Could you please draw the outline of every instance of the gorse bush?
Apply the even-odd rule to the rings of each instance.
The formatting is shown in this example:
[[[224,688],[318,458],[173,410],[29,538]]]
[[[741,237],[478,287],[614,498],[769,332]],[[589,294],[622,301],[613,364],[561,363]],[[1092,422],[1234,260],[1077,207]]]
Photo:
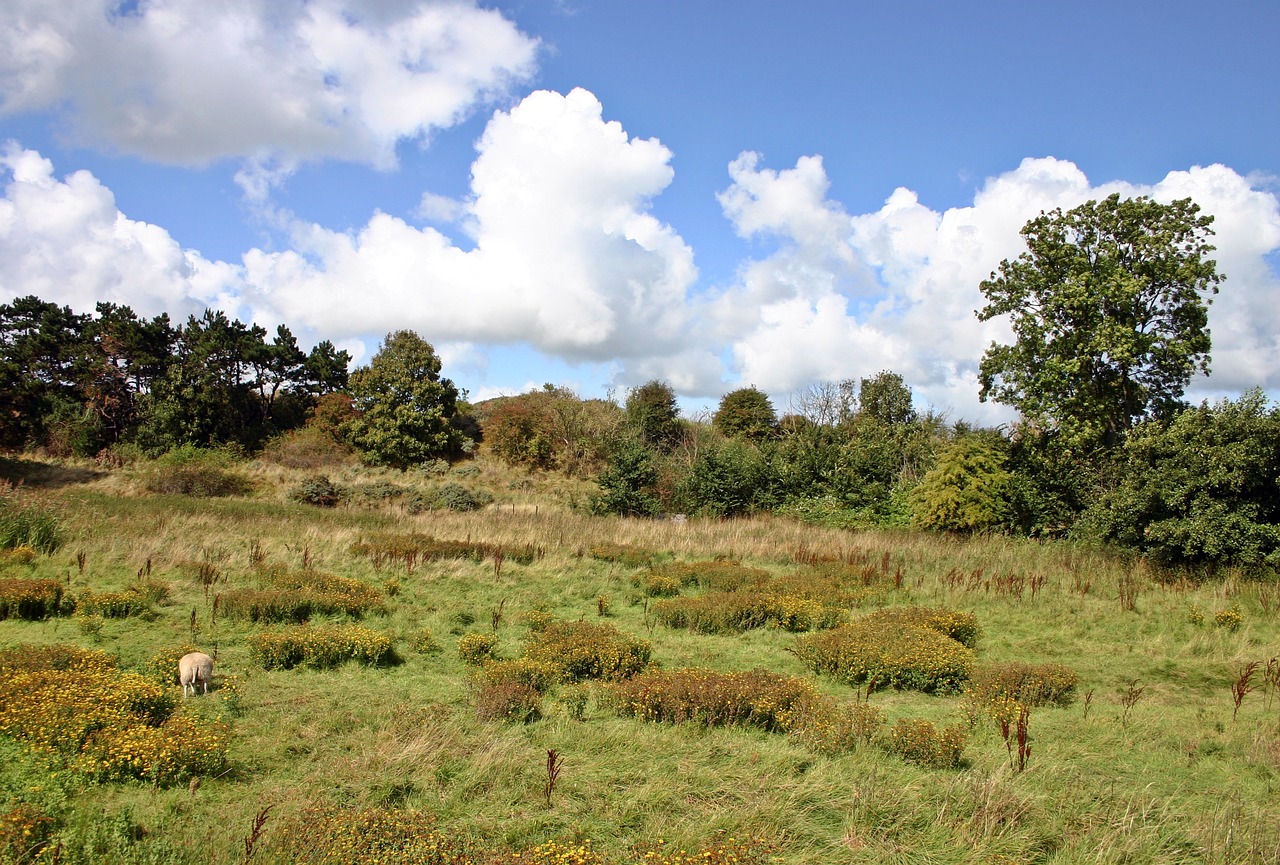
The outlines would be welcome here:
[[[384,665],[394,660],[393,642],[387,635],[358,625],[327,625],[323,626],[300,626],[256,634],[249,638],[250,658],[265,670],[288,669],[304,664],[316,668],[331,668],[351,660],[368,665]]]
[[[317,615],[345,615],[358,618],[370,613],[385,612],[386,608],[379,591],[357,580],[311,570],[291,572],[266,572],[261,575],[262,589],[233,589],[221,594],[219,605],[224,614],[233,619],[267,623],[302,623]]]
[[[803,680],[759,670],[729,673],[699,668],[687,668],[672,670],[649,670],[609,687],[609,693],[617,712],[623,716],[632,716],[649,721],[675,723],[696,723],[708,726],[755,726],[771,732],[784,730],[788,713],[800,702],[815,698],[813,686]]]
[[[58,615],[64,611],[63,604],[62,584],[59,580],[45,579],[0,579],[0,620],[14,618],[35,621]]]
[[[619,680],[635,675],[648,665],[652,647],[647,641],[622,633],[610,625],[585,622],[553,622],[542,631],[533,635],[526,641],[524,655],[528,660],[547,662],[559,668],[566,680],[579,681],[586,679]]]
[[[38,752],[60,756],[70,769],[99,781],[136,779],[163,786],[220,770],[226,765],[228,733],[221,725],[204,723],[176,712],[175,694],[138,674],[117,671],[105,655],[61,647],[41,649],[18,647],[28,655],[22,660],[12,657],[14,650],[7,650],[0,659],[0,691],[7,696],[0,704],[0,733],[24,742]]]
[[[564,677],[563,669],[557,664],[546,661],[534,660],[526,657],[507,660],[486,660],[472,675],[474,681],[481,684],[493,684],[505,682],[516,682],[529,687],[541,694],[546,693],[562,681]]]
[[[916,607],[889,607],[871,613],[864,617],[865,621],[883,626],[912,625],[929,629],[949,637],[969,648],[975,648],[981,633],[975,615],[943,609]]]
[[[1017,662],[986,664],[975,667],[965,695],[976,708],[1010,700],[1028,708],[1050,705],[1065,706],[1073,702],[1078,682],[1078,675],[1068,667],[1052,663],[1034,665]]]
[[[960,767],[967,742],[967,737],[963,729],[958,726],[950,726],[940,730],[933,723],[926,720],[901,719],[893,725],[881,742],[885,750],[907,761],[938,769],[952,769]]]
[[[862,619],[831,630],[801,637],[792,650],[811,670],[850,685],[866,685],[873,689],[889,687],[943,693],[958,693],[968,679],[973,662],[973,651],[934,630],[907,624],[886,627],[883,622]]]

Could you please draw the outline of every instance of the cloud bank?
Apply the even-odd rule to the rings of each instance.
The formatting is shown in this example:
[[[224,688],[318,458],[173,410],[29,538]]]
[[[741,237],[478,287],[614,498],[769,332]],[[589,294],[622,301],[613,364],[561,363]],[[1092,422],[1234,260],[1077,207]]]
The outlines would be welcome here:
[[[1041,211],[1118,193],[1167,200],[1189,196],[1215,218],[1217,261],[1227,279],[1209,311],[1214,340],[1212,377],[1193,383],[1193,399],[1258,386],[1280,392],[1280,280],[1268,259],[1280,248],[1280,201],[1258,184],[1220,164],[1173,171],[1157,184],[1093,183],[1071,161],[1034,157],[980,185],[968,206],[934,211],[907,188],[894,189],[878,211],[857,214],[832,198],[822,159],[813,155],[781,170],[765,167],[763,156],[747,152],[728,165],[729,183],[718,199],[731,227],[766,253],[743,261],[731,285],[714,290],[700,286],[693,251],[674,228],[653,216],[651,205],[673,181],[672,153],[657,140],[630,137],[591,93],[578,89],[565,95],[541,90],[493,116],[478,144],[469,194],[458,201],[424,193],[422,215],[450,222],[467,242],[382,212],[350,232],[293,220],[287,249],[249,249],[238,262],[210,261],[180,246],[160,227],[133,221],[119,211],[110,190],[84,170],[59,178],[43,156],[10,143],[0,159],[0,289],[11,295],[32,293],[85,310],[98,298],[131,304],[141,313],[197,311],[206,305],[347,344],[410,326],[458,357],[479,356],[488,345],[526,346],[567,362],[611,362],[619,385],[666,377],[687,397],[715,398],[741,383],[769,391],[779,405],[814,381],[854,378],[889,368],[903,375],[921,401],[973,421],[994,422],[1009,416],[1003,408],[977,403],[977,364],[989,342],[1008,338],[1004,322],[977,322],[978,283],[1023,248],[1018,229]]]
[[[277,172],[299,161],[336,158],[392,167],[397,141],[426,138],[434,130],[453,125],[479,104],[530,78],[535,68],[538,45],[497,12],[457,0],[208,0],[146,0],[130,5],[114,0],[11,0],[0,20],[0,116],[42,110],[66,111],[76,140],[168,163],[201,164],[227,157],[250,159],[256,168],[245,175],[246,185],[261,171]]]

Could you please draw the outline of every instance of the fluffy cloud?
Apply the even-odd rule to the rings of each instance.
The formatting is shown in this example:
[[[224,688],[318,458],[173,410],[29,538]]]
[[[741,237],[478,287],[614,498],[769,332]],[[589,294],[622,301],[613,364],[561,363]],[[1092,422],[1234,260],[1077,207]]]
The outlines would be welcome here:
[[[315,225],[296,225],[292,250],[276,253],[254,251],[245,256],[248,301],[261,317],[304,323],[322,333],[369,333],[412,322],[435,340],[528,343],[550,354],[577,360],[601,360],[670,353],[684,344],[690,324],[687,292],[697,278],[691,251],[674,231],[647,212],[650,200],[671,183],[670,152],[656,140],[631,139],[618,123],[603,121],[601,104],[588,91],[576,90],[567,95],[543,91],[533,93],[511,111],[496,113],[479,143],[470,199],[458,205],[474,246],[465,252],[436,228],[417,228],[394,216],[377,213],[358,233],[337,233]],[[437,215],[446,208],[430,197],[427,206]]]
[[[815,380],[866,377],[881,369],[894,369],[913,385],[919,400],[972,420],[996,422],[1010,416],[1006,408],[978,403],[977,364],[987,345],[1010,338],[1004,321],[978,322],[973,312],[985,303],[977,287],[1003,259],[1015,257],[1023,248],[1018,229],[1042,210],[1067,208],[1111,194],[1148,195],[1163,201],[1190,196],[1216,219],[1219,270],[1229,277],[1210,309],[1210,324],[1215,334],[1213,378],[1193,382],[1192,398],[1261,385],[1274,391],[1280,386],[1280,311],[1274,303],[1280,284],[1264,256],[1280,247],[1280,208],[1274,195],[1253,189],[1247,180],[1222,165],[1174,172],[1152,187],[1117,182],[1093,185],[1073,163],[1052,158],[1026,159],[1017,169],[986,181],[969,206],[938,212],[925,207],[909,189],[896,189],[878,212],[851,216],[825,196],[827,185],[820,163],[802,158],[794,170],[776,172],[759,169],[759,157],[749,153],[729,167],[733,184],[720,198],[726,214],[741,233],[774,238],[779,249],[742,267],[738,284],[715,301],[710,312],[730,335],[735,375],[782,398]]]
[[[202,163],[225,157],[244,157],[279,168],[297,160],[337,157],[388,167],[394,163],[395,142],[454,124],[478,103],[531,76],[538,46],[498,12],[461,0],[231,0],[146,0],[127,10],[116,0],[14,0],[0,19],[0,113],[68,108],[79,139],[170,163]]]
[[[166,311],[179,316],[200,311],[206,306],[235,310],[240,289],[238,267],[209,261],[194,252],[183,250],[163,228],[131,220],[118,211],[113,194],[88,172],[80,170],[59,181],[54,177],[52,163],[38,154],[9,143],[0,155],[0,177],[6,178],[4,199],[0,199],[0,292],[14,296],[31,294],[90,312],[98,300],[126,304],[147,316]]]

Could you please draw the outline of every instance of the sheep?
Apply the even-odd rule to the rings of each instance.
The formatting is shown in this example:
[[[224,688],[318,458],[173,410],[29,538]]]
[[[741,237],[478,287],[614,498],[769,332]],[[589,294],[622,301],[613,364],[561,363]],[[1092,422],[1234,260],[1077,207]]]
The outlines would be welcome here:
[[[184,699],[188,696],[187,687],[191,687],[191,694],[195,694],[197,682],[203,684],[203,693],[208,694],[208,686],[213,672],[213,660],[209,655],[198,652],[193,652],[183,656],[179,662],[179,679],[183,689]]]

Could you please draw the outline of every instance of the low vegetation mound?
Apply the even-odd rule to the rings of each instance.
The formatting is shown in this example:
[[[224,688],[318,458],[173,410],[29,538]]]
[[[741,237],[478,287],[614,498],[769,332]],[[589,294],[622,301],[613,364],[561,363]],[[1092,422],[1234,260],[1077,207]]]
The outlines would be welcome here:
[[[317,668],[332,668],[349,661],[370,665],[384,665],[394,660],[393,642],[387,635],[358,625],[327,625],[323,626],[299,626],[259,633],[249,638],[250,658],[265,670],[288,669],[301,665]]]
[[[497,562],[511,561],[523,565],[531,564],[544,556],[544,549],[533,545],[511,546],[465,541],[441,540],[420,533],[376,535],[353,544],[349,550],[353,554],[369,558],[376,569],[400,562],[410,571],[419,564],[437,560],[468,559],[478,563],[491,559]]]
[[[707,726],[753,726],[772,732],[785,730],[787,714],[798,704],[816,696],[812,685],[801,679],[781,675],[758,669],[750,672],[724,672],[700,668],[685,668],[672,670],[649,670],[628,680],[611,685],[609,689],[612,701],[619,715],[636,717],[646,721],[676,723],[695,723]]]
[[[903,625],[917,626],[935,631],[954,640],[971,649],[975,648],[981,633],[976,617],[972,614],[943,609],[919,607],[888,607],[869,614],[862,620],[885,628]]]
[[[975,668],[965,694],[973,705],[982,706],[1012,701],[1027,708],[1046,706],[1068,706],[1074,701],[1079,676],[1068,667],[1054,663],[1036,665],[1018,662],[984,664]]]
[[[218,601],[220,610],[230,618],[260,623],[302,623],[317,615],[344,615],[359,618],[367,614],[385,612],[386,606],[377,590],[357,580],[312,570],[266,573],[261,576],[263,587],[255,589],[234,589],[221,593]]]
[[[807,598],[761,592],[712,592],[692,598],[671,598],[659,601],[651,608],[651,615],[658,621],[672,628],[686,628],[698,633],[733,633],[763,627],[773,627],[795,632],[834,627],[843,618],[843,610]]]
[[[589,679],[616,681],[628,678],[642,671],[649,664],[652,648],[649,642],[624,633],[610,625],[585,622],[553,622],[540,632],[533,633],[526,641],[524,657],[532,661],[543,661],[558,667],[566,681],[579,681]]]
[[[968,679],[973,665],[973,651],[955,640],[935,630],[910,624],[901,624],[889,629],[882,620],[866,618],[831,630],[801,637],[792,650],[810,669],[849,685],[866,685],[870,691],[885,688],[917,690],[928,693],[958,693]]]
[[[12,618],[35,621],[58,615],[63,611],[62,581],[51,579],[20,579],[0,579],[0,620]]]

